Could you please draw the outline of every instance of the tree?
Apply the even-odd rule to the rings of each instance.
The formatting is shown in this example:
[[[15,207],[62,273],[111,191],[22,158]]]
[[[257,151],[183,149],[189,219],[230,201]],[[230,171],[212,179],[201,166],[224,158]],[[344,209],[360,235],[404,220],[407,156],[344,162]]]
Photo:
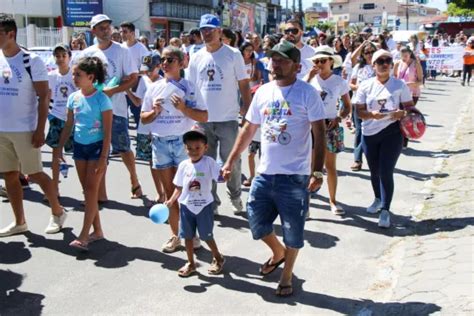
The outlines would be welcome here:
[[[474,8],[469,4],[469,0],[453,0],[448,6],[447,12],[449,16],[473,16],[474,18]]]

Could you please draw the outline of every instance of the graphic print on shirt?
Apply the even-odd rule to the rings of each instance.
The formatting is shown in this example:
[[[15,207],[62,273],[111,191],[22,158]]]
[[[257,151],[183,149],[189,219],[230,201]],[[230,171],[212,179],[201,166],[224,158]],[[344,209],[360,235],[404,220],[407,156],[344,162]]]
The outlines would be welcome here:
[[[222,80],[224,79],[224,75],[222,69],[217,64],[213,63],[208,63],[200,73],[200,78],[204,83],[203,89],[207,91],[222,91]]]
[[[369,107],[371,111],[377,111],[381,113],[385,113],[390,112],[396,110],[394,101],[393,96],[380,95],[376,99],[372,101],[370,107]]]
[[[277,142],[282,145],[288,145],[291,141],[291,135],[287,132],[288,120],[287,122],[288,117],[292,115],[289,103],[285,100],[282,101],[278,100],[272,102],[268,104],[264,111],[265,120],[262,129],[262,135],[268,142],[273,143]]]
[[[10,82],[10,78],[12,77],[12,74],[10,70],[9,69],[5,69],[2,71],[2,75],[4,79],[4,83],[7,84],[11,83]]]
[[[325,101],[326,97],[328,94],[329,93],[323,90],[319,92],[321,93],[320,94],[322,101],[323,99],[323,103]]]
[[[192,170],[190,173],[186,174],[186,177],[190,179],[188,187],[189,197],[188,201],[194,206],[197,207],[203,207],[207,205],[208,201],[203,196],[201,189],[201,182],[197,179],[200,178],[205,178],[206,176],[205,172],[200,172],[196,170]]]

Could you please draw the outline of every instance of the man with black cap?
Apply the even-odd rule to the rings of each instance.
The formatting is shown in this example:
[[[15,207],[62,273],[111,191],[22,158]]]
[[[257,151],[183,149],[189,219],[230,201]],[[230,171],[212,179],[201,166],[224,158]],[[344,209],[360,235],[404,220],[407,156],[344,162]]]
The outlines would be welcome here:
[[[237,139],[233,149],[222,170],[224,178],[228,179],[240,154],[248,147],[257,129],[261,125],[261,160],[257,171],[259,175],[254,178],[249,194],[247,206],[249,224],[254,239],[260,239],[272,250],[272,255],[261,267],[259,272],[263,275],[271,274],[280,264],[285,263],[276,292],[277,296],[290,296],[293,292],[292,284],[293,268],[298,252],[304,243],[303,235],[306,214],[309,210],[309,191],[313,191],[321,186],[323,179],[322,171],[326,146],[325,142],[324,105],[318,93],[313,87],[297,78],[301,57],[300,50],[288,41],[283,41],[273,47],[266,55],[271,58],[273,81],[262,86],[255,94],[246,117],[246,122]],[[277,238],[273,228],[273,222],[278,216],[281,217],[284,246]],[[314,148],[312,151],[311,130],[314,137]]]
[[[201,17],[200,26],[200,31],[206,47],[191,55],[191,57],[187,71],[187,79],[194,83],[200,90],[208,109],[209,118],[207,123],[201,123],[209,140],[209,145],[207,154],[216,160],[218,147],[220,157],[224,162],[229,155],[238,133],[238,120],[239,112],[244,116],[251,100],[249,84],[249,77],[247,73],[242,55],[239,51],[221,43],[222,32],[219,19],[211,14],[206,14]],[[241,199],[241,169],[240,160],[235,167],[231,177],[227,184],[227,191],[233,207],[234,215],[243,212],[243,205]],[[216,193],[216,187],[214,183],[213,192],[215,200],[214,211],[217,212],[217,207],[221,202]],[[238,101],[238,93],[239,89],[243,104],[241,108]]]

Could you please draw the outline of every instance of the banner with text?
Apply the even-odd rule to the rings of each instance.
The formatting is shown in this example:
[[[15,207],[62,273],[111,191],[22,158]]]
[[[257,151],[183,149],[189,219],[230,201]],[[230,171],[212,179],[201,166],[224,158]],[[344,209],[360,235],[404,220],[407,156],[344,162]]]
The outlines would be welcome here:
[[[429,49],[429,55],[427,61],[427,66],[428,70],[435,70],[439,71],[446,70],[463,70],[463,63],[464,47],[458,46],[453,47],[433,47]]]

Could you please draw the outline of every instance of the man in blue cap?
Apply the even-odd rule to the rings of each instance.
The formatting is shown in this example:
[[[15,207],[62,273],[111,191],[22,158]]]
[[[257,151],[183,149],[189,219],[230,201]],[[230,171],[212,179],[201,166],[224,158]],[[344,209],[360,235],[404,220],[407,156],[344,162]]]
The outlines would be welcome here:
[[[202,124],[208,138],[208,156],[217,159],[217,150],[219,147],[219,155],[222,161],[226,161],[234,144],[239,128],[238,121],[239,113],[244,116],[250,103],[251,98],[249,84],[249,79],[241,52],[221,43],[222,32],[219,18],[211,14],[205,14],[201,18],[199,28],[206,47],[192,55],[187,72],[187,79],[196,84],[201,92],[208,109],[209,118],[208,122]],[[240,157],[227,184],[227,191],[232,204],[234,213],[239,215],[243,210],[241,198],[241,164]],[[220,201],[216,193],[216,184],[214,183],[213,191],[215,203],[214,208],[215,214]],[[238,103],[238,90],[240,90],[242,101],[242,108]]]

